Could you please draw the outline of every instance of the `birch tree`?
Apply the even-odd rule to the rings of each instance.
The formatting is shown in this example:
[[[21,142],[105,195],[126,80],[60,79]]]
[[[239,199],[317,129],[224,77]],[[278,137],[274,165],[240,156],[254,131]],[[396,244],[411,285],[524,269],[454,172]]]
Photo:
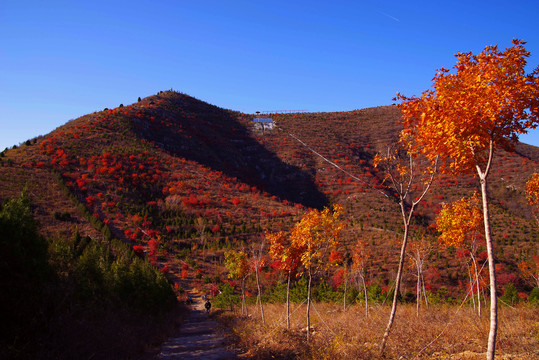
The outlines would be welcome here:
[[[389,319],[380,346],[380,353],[383,354],[395,317],[398,301],[398,296],[404,267],[406,250],[409,238],[410,226],[416,207],[423,199],[431,187],[437,168],[436,169],[437,162],[435,160],[433,165],[425,164],[417,154],[409,141],[409,138],[401,137],[401,144],[404,148],[396,147],[392,149],[388,149],[387,155],[383,156],[376,154],[374,161],[374,165],[383,169],[386,174],[384,182],[388,183],[390,187],[394,192],[397,198],[399,205],[404,229],[395,284],[395,290]]]
[[[471,261],[471,266],[469,273],[472,284],[472,298],[473,296],[473,284],[475,283],[477,295],[478,307],[478,315],[481,316],[480,279],[481,270],[477,261],[476,254],[478,247],[480,231],[483,221],[483,215],[480,208],[480,200],[476,193],[470,198],[463,198],[453,203],[444,204],[436,219],[436,225],[437,229],[440,233],[439,240],[444,246],[465,247],[468,251]]]
[[[238,251],[230,250],[225,252],[225,266],[229,271],[228,277],[232,279],[238,279],[241,281],[242,303],[242,315],[248,316],[248,310],[246,305],[245,296],[245,279],[249,276],[250,272],[250,268],[248,260],[247,255],[244,251],[240,250]]]
[[[494,249],[491,233],[488,200],[488,177],[491,172],[495,150],[500,149],[511,150],[518,139],[518,135],[526,133],[528,129],[537,127],[539,115],[539,66],[530,74],[525,73],[526,59],[530,54],[524,47],[525,42],[513,39],[512,46],[501,52],[497,46],[488,46],[478,56],[470,52],[457,54],[457,63],[452,74],[449,69],[441,68],[433,79],[432,89],[423,92],[420,97],[407,97],[397,93],[396,99],[402,102],[398,105],[403,115],[404,128],[400,138],[409,139],[417,151],[424,154],[432,160],[438,156],[442,159],[442,171],[454,174],[469,172],[475,173],[480,182],[485,238],[488,257],[490,285],[490,327],[488,340],[487,359],[494,360],[497,329],[497,303]]]
[[[339,219],[343,209],[341,205],[335,204],[332,210],[325,208],[321,211],[314,209],[303,215],[302,219],[295,225],[291,233],[291,245],[295,248],[299,250],[301,263],[308,278],[307,313],[306,312],[307,324],[307,340],[310,340],[310,318],[311,296],[312,280],[314,275],[332,265],[329,259],[330,252],[338,247],[341,232],[345,226],[344,222]]]

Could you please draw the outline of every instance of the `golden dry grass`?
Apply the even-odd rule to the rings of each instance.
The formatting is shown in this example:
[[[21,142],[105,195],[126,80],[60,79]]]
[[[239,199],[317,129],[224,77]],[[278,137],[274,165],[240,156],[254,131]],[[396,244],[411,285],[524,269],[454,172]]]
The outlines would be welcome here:
[[[431,307],[423,310],[418,318],[414,305],[403,305],[398,308],[395,322],[383,357],[379,356],[378,345],[381,340],[389,315],[390,306],[375,306],[370,309],[369,318],[365,317],[364,306],[353,306],[345,311],[336,304],[318,303],[311,312],[311,321],[315,328],[310,345],[305,340],[305,306],[291,305],[291,311],[296,310],[291,317],[291,331],[286,330],[285,304],[269,304],[265,306],[266,325],[262,324],[259,308],[253,305],[249,310],[251,315],[246,319],[230,312],[222,312],[219,317],[235,336],[239,347],[244,351],[246,357],[257,359],[397,359],[484,359],[489,329],[488,310],[484,309],[481,319],[471,308],[445,305]],[[505,307],[500,309],[497,342],[497,359],[524,359],[529,360],[539,358],[539,312],[537,307],[521,306],[515,309]]]

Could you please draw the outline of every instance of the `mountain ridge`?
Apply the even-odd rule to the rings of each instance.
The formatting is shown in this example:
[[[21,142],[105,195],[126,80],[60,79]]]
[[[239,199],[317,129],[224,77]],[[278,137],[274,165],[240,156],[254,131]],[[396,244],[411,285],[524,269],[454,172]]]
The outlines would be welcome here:
[[[58,173],[61,181],[93,215],[109,227],[115,236],[134,245],[138,244],[156,255],[153,263],[161,267],[174,263],[176,253],[185,248],[210,245],[215,249],[239,246],[258,240],[265,230],[277,231],[289,229],[305,210],[312,207],[318,208],[337,202],[344,204],[349,227],[343,238],[348,247],[359,238],[367,239],[379,257],[373,261],[372,280],[389,284],[396,258],[395,242],[400,238],[401,222],[396,203],[383,184],[383,174],[372,165],[373,156],[398,140],[400,112],[395,106],[383,106],[343,112],[271,114],[276,126],[275,130],[260,132],[254,128],[251,115],[219,108],[181,93],[166,91],[143,99],[139,102],[82,116],[25,145],[4,152],[0,198],[4,199],[22,189],[23,185],[42,178],[42,184],[33,190],[38,203],[36,210],[46,234],[50,236],[59,231],[68,233],[80,224],[95,237],[99,237],[58,191],[46,203],[40,193],[53,179],[50,170]],[[501,152],[497,155],[491,184],[494,237],[497,245],[499,259],[517,275],[515,263],[536,253],[537,228],[527,209],[523,195],[524,183],[537,168],[539,148],[519,143],[513,153]],[[442,174],[418,210],[416,235],[432,232],[431,224],[442,203],[471,194],[478,183],[470,176],[454,178]],[[463,265],[446,250],[440,250],[443,255],[433,258],[431,266],[441,271],[444,283],[455,289],[464,277],[459,271]],[[73,214],[73,222],[61,221],[53,217],[60,208]],[[410,275],[403,288],[413,288]],[[159,243],[152,251],[152,239]]]

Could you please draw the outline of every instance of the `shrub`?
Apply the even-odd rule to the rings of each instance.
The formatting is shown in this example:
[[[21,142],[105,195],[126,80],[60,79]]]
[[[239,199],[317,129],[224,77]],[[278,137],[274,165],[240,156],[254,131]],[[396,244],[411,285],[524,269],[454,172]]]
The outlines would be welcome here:
[[[43,300],[47,293],[47,283],[52,281],[52,270],[48,262],[47,242],[37,233],[37,224],[32,215],[30,208],[30,202],[24,192],[20,197],[8,200],[0,205],[0,248],[2,252],[2,259],[0,263],[0,271],[2,275],[0,279],[0,315],[2,322],[0,329],[0,358],[3,358],[4,350],[8,352],[16,346],[22,348],[31,343],[32,335],[44,326],[46,306]]]
[[[228,308],[231,310],[233,310],[234,305],[239,304],[240,300],[240,296],[234,293],[234,289],[228,282],[224,282],[219,285],[220,294],[216,296],[213,300],[213,305],[217,308],[223,309]]]
[[[501,300],[507,304],[512,306],[516,304],[518,301],[518,292],[516,288],[513,283],[509,283],[505,286],[504,293],[500,298],[500,300]]]
[[[65,211],[64,212],[56,211],[55,211],[53,215],[54,219],[61,221],[69,221],[71,220],[71,216],[69,212]]]
[[[528,301],[533,304],[538,305],[539,305],[539,287],[534,287],[530,293],[530,294],[528,297]]]
[[[313,298],[318,301],[325,302],[334,302],[342,300],[342,293],[334,291],[330,285],[323,281],[314,289],[313,294]]]

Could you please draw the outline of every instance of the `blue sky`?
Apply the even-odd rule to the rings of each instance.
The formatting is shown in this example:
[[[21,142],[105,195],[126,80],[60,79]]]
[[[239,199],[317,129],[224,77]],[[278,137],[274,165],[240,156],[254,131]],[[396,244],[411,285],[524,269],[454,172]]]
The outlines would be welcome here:
[[[172,88],[221,107],[252,113],[258,110],[305,109],[311,111],[339,111],[391,104],[396,91],[409,95],[417,95],[431,86],[431,80],[437,68],[454,66],[457,51],[479,53],[488,45],[510,46],[513,38],[524,39],[532,56],[528,59],[528,72],[539,65],[539,2],[535,0],[491,1],[280,1],[167,0],[149,1],[41,1],[1,0],[0,8],[0,150],[39,135],[46,134],[69,120],[97,110],[135,102],[139,98]],[[539,129],[520,139],[539,147]]]

